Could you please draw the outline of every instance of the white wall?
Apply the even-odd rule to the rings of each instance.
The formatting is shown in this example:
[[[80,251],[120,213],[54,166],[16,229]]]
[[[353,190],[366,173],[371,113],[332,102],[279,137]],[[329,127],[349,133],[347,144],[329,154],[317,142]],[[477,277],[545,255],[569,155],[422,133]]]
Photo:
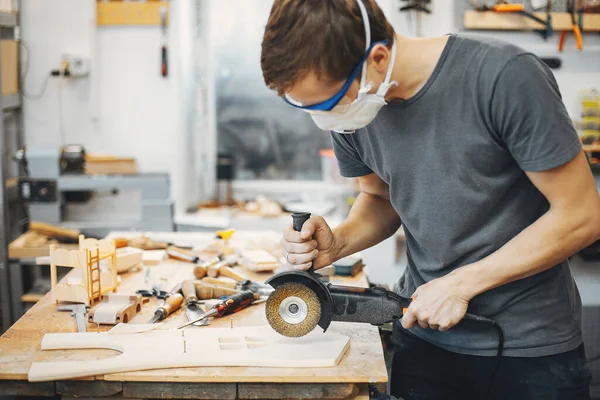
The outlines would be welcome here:
[[[171,173],[172,195],[179,210],[187,207],[195,197],[194,185],[189,184],[193,173],[193,147],[190,143],[191,122],[188,118],[193,86],[189,83],[193,78],[192,61],[194,2],[190,0],[172,1],[168,39],[170,70],[167,79],[160,76],[160,48],[162,39],[160,27],[95,27],[95,0],[22,1],[21,18],[21,35],[31,50],[31,65],[26,81],[28,92],[35,93],[40,90],[43,80],[50,70],[58,67],[63,53],[86,55],[92,59],[91,77],[74,80],[50,79],[46,94],[40,101],[24,100],[24,124],[27,146],[55,146],[67,143],[81,143],[90,152],[100,152],[136,157],[141,172],[167,172]]]
[[[555,33],[546,43],[541,36],[533,32],[523,32],[471,31],[478,34],[489,35],[512,42],[541,57],[558,57],[562,59],[562,68],[553,71],[561,90],[564,102],[572,118],[579,119],[579,113],[578,90],[595,88],[600,90],[600,35],[593,33],[584,34],[584,51],[580,52],[576,50],[572,32],[567,38],[564,54],[559,53],[557,49],[559,33]],[[456,6],[466,2],[460,0],[433,0],[431,5],[432,15],[421,14],[422,36],[428,36],[441,35],[462,30],[462,19],[461,8]],[[402,34],[416,36],[416,12],[399,12],[400,5],[407,4],[397,0],[377,0],[396,30]]]

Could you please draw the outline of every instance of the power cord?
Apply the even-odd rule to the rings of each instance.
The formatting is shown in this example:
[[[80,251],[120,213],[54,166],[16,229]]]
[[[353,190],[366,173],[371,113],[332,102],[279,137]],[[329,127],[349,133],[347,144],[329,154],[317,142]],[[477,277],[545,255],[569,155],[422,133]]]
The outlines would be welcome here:
[[[482,323],[490,325],[496,329],[498,336],[498,342],[496,358],[496,364],[492,373],[490,376],[488,386],[486,390],[485,398],[489,398],[490,393],[494,379],[499,369],[499,367],[504,348],[504,335],[503,330],[499,324],[495,320],[488,318],[472,314],[466,314],[464,319]]]
[[[44,96],[47,89],[48,83],[51,77],[55,77],[60,76],[60,70],[52,70],[46,77],[42,85],[42,88],[40,92],[36,94],[31,94],[26,92],[25,88],[26,84],[26,78],[28,74],[30,66],[31,51],[29,47],[22,39],[17,42],[26,50],[27,54],[26,60],[24,64],[23,72],[21,78],[21,88],[20,92],[23,97],[27,99],[35,101],[40,100]]]

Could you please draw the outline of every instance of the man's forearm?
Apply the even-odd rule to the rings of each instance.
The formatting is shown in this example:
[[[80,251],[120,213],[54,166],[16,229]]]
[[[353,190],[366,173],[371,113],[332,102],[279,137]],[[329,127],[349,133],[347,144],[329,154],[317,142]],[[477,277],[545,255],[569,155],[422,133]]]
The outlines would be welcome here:
[[[381,197],[363,192],[359,194],[349,214],[348,218],[333,231],[335,237],[339,247],[337,253],[336,260],[347,256],[375,245],[393,235],[399,228],[401,224],[400,218],[392,206],[389,200]]]
[[[584,247],[598,240],[597,218],[591,219],[584,213],[574,214],[550,210],[533,224],[528,227],[498,250],[482,260],[455,270],[452,274],[457,276],[466,293],[471,298],[486,291],[510,282],[528,277],[543,271],[563,261]]]

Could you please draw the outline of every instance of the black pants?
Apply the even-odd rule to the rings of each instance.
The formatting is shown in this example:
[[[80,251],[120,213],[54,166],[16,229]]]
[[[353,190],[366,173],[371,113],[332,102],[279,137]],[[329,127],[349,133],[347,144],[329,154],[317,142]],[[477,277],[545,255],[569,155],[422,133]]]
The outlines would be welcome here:
[[[488,357],[463,355],[443,350],[408,333],[399,328],[394,337],[395,344],[390,381],[390,392],[392,396],[406,400],[530,400],[590,400],[589,387],[591,375],[586,363],[583,345],[572,351],[555,355],[531,358],[519,357]]]

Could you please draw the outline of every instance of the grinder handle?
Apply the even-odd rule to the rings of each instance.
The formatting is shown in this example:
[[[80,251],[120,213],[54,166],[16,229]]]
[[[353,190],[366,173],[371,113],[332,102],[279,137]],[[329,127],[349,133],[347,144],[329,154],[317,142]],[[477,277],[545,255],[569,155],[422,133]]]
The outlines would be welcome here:
[[[298,232],[302,231],[303,224],[311,217],[311,213],[303,212],[299,212],[301,213],[294,213],[292,214],[293,224],[293,229]],[[312,273],[314,272],[314,268],[311,264],[311,266],[307,271],[307,272]]]

